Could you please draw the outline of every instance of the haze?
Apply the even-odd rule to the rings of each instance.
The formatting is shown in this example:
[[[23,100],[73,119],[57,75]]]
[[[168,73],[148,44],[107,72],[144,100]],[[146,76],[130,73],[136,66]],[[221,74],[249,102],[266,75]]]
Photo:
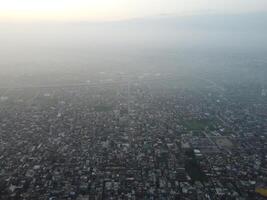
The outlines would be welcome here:
[[[162,14],[170,14],[179,15],[192,14],[201,12],[228,13],[253,12],[258,11],[267,11],[267,2],[264,0],[237,0],[233,1],[229,0],[164,0],[127,0],[129,1],[121,0],[97,0],[99,1],[89,0],[85,1],[81,0],[56,0],[54,1],[50,0],[46,1],[36,0],[24,0],[26,1],[14,0],[4,1],[2,0],[0,10],[0,20],[7,21],[25,21],[48,20],[56,21],[67,20],[88,20],[107,21],[117,19],[126,19],[136,17],[144,17]]]
[[[246,0],[225,1],[219,0],[214,1],[208,0],[199,1],[195,0],[178,1],[172,0],[121,1],[117,0],[84,1],[78,0],[50,1],[28,0],[24,1],[13,0],[1,2],[0,15],[0,58],[1,81],[3,85],[18,85],[22,75],[36,75],[51,79],[45,81],[51,83],[64,74],[77,74],[77,82],[81,74],[86,75],[89,80],[91,74],[107,71],[117,73],[122,71],[131,72],[144,71],[168,71],[175,70],[179,72],[196,73],[196,68],[202,71],[209,66],[209,74],[212,70],[225,69],[226,65],[234,70],[236,62],[244,62],[253,68],[253,62],[264,64],[266,59],[267,11],[267,2],[263,0],[250,1]]]

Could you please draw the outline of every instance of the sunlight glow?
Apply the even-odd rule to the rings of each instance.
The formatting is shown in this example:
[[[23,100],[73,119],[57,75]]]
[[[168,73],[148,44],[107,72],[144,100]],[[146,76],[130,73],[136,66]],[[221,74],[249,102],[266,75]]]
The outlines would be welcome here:
[[[246,0],[237,0],[233,1],[227,0],[166,0],[44,0],[0,0],[0,20],[6,19],[9,20],[113,20],[128,19],[126,18],[141,17],[165,14],[173,14],[177,15],[187,13],[192,13],[202,11],[219,11],[223,12],[228,11],[232,12],[239,11],[241,7],[245,11],[261,10],[266,4],[266,10],[267,8],[266,0],[256,0],[252,1]]]

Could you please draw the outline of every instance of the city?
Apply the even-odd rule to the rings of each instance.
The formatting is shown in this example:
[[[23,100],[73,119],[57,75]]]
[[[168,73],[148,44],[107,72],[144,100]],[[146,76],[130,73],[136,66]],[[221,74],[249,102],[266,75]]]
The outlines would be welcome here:
[[[220,86],[209,80],[194,77],[194,81],[188,80],[191,84],[184,84],[185,80],[181,77],[172,78],[168,75],[158,74],[142,75],[128,79],[116,81],[112,77],[105,83],[57,86],[56,87],[2,88],[0,92],[0,161],[1,165],[0,176],[0,199],[13,200],[47,199],[51,200],[64,199],[86,200],[91,199],[141,199],[222,200],[238,200],[265,199],[267,182],[267,100],[266,89],[256,86]]]

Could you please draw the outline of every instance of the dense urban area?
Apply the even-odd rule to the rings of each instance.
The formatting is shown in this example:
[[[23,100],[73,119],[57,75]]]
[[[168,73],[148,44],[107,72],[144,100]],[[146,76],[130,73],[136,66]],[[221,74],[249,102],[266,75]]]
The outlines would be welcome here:
[[[267,198],[267,89],[258,83],[218,84],[208,79],[198,77],[184,78],[159,73],[151,74],[142,74],[130,77],[110,77],[102,72],[102,81],[89,81],[79,84],[32,87],[0,88],[0,199],[7,200],[19,199],[24,200],[59,200],[63,199],[76,200],[120,199],[179,200],[259,200]]]

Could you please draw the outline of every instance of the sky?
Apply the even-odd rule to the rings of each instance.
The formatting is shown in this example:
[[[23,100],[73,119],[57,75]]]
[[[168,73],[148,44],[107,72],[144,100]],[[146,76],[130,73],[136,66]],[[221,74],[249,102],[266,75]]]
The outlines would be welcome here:
[[[28,0],[0,0],[0,21],[36,21],[40,20],[63,21],[105,21],[122,20],[134,18],[141,18],[150,16],[165,15],[188,15],[202,13],[237,13],[252,12],[267,11],[267,0],[96,0]]]

